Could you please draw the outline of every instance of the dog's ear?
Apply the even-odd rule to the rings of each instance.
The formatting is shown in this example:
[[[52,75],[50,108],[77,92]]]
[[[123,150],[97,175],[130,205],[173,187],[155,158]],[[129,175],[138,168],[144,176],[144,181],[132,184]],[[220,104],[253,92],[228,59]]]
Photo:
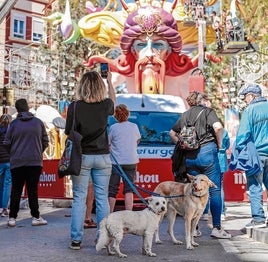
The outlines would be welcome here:
[[[153,199],[151,195],[149,198],[148,196],[145,200],[149,202],[150,203]]]
[[[187,173],[187,176],[191,183],[193,180],[194,178],[195,177]]]
[[[213,182],[209,179],[208,178],[209,187],[212,187],[217,188],[217,186],[213,183],[215,182]]]

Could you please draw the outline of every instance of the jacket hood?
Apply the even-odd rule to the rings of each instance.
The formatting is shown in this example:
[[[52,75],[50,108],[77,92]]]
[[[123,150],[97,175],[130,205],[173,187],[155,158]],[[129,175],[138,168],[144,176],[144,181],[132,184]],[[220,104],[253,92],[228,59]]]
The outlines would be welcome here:
[[[5,134],[7,129],[8,128],[3,126],[1,127],[0,128],[0,135],[4,133]]]
[[[18,113],[17,118],[18,120],[25,121],[31,120],[34,116],[33,114],[27,111],[26,112],[22,112]]]

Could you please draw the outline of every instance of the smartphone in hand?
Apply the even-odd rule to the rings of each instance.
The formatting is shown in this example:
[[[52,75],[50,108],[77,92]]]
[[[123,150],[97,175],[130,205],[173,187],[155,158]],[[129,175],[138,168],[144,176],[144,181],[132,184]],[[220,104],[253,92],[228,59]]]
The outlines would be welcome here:
[[[101,63],[100,65],[101,77],[106,79],[108,75],[109,67],[108,68],[108,63]]]

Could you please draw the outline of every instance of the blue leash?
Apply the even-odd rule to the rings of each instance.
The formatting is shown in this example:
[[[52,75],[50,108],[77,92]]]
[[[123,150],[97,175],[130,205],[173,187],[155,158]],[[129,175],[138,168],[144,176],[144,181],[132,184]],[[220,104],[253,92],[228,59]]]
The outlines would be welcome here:
[[[126,180],[132,189],[133,191],[147,207],[148,205],[148,203],[146,201],[137,190],[135,186],[133,184],[129,179],[125,173],[122,168],[119,164],[116,159],[111,152],[111,156],[115,162],[117,166],[120,171],[120,173],[115,166],[113,166],[113,170],[118,174],[124,179]]]
[[[163,196],[158,193],[152,192],[141,187],[135,184],[135,185],[131,182],[118,162],[112,153],[110,153],[111,156],[115,162],[118,168],[118,170],[113,164],[113,169],[115,172],[117,174],[123,178],[123,179],[127,181],[130,186],[135,194],[136,194],[145,205],[149,205],[148,204],[145,200],[137,190],[136,188],[137,188],[146,193],[150,195],[157,196],[157,197],[172,198],[176,198],[186,196],[182,194],[182,195],[164,196]]]
[[[168,198],[176,198],[185,196],[187,195],[180,194],[182,195],[177,195],[165,196],[158,193],[152,192],[141,187],[136,184],[134,186],[141,190],[142,191],[148,194],[150,194],[154,196]]]

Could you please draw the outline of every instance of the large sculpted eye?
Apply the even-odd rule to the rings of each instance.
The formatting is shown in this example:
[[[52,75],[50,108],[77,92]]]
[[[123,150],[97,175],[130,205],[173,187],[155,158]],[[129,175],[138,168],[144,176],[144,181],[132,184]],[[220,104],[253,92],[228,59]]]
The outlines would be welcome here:
[[[139,51],[143,49],[147,46],[147,42],[139,41],[141,40],[136,40],[135,42],[134,40],[133,46],[134,50]]]
[[[169,46],[167,42],[163,40],[156,40],[158,41],[153,41],[152,44],[152,48],[161,50],[168,49]]]

